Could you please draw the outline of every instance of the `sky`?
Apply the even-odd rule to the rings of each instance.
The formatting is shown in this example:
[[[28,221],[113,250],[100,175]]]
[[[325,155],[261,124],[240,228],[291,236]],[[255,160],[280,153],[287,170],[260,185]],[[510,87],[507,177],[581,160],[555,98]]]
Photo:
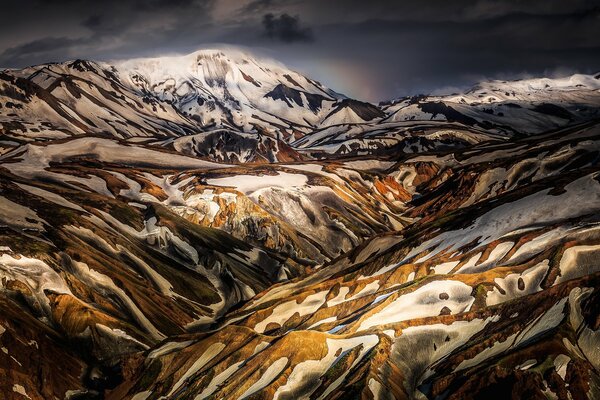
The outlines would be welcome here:
[[[0,0],[3,18],[0,27],[0,67],[16,68],[31,65],[79,58],[106,61],[140,57],[190,53],[198,49],[224,46],[239,46],[257,54],[275,59],[339,92],[358,99],[375,102],[407,95],[456,92],[484,79],[515,79],[539,76],[557,77],[575,73],[600,73],[600,0],[245,0]]]

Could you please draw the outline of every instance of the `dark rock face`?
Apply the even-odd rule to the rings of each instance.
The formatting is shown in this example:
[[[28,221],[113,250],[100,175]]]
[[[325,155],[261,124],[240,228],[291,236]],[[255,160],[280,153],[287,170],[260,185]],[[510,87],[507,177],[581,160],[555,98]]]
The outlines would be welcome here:
[[[554,104],[547,103],[543,103],[535,106],[533,110],[539,113],[557,117],[568,120],[573,120],[573,114],[562,107]]]
[[[283,84],[279,84],[272,90],[263,97],[267,98],[271,98],[271,99],[284,101],[289,107],[293,107],[292,102],[301,107],[308,107],[311,111],[316,112],[320,110],[322,106],[322,102],[327,99],[322,96],[306,92],[289,87]],[[307,104],[304,104],[303,95],[306,100]]]
[[[451,315],[452,312],[451,309],[446,306],[444,306],[440,312],[439,316],[450,315]]]
[[[420,109],[424,112],[432,114],[432,117],[435,118],[439,114],[443,115],[447,121],[452,122],[459,122],[469,126],[477,125],[478,121],[457,111],[452,107],[440,102],[425,102],[419,104]]]
[[[336,108],[325,118],[328,118],[337,113],[342,111],[347,108],[353,111],[357,115],[364,121],[370,121],[375,119],[384,117],[385,113],[375,105],[351,99],[344,99],[336,103]]]

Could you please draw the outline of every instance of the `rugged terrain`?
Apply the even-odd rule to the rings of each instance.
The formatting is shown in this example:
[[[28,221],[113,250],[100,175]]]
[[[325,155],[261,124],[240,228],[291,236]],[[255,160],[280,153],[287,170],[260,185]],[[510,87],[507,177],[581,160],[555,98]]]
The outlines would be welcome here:
[[[461,95],[413,97],[375,105],[352,100],[274,62],[259,60],[241,52],[210,50],[175,58],[132,60],[112,65],[79,60],[0,73],[0,394],[5,399],[103,398],[114,399],[241,399],[356,398],[401,399],[536,398],[569,399],[600,398],[600,314],[596,306],[600,293],[600,80],[595,76],[484,83]]]

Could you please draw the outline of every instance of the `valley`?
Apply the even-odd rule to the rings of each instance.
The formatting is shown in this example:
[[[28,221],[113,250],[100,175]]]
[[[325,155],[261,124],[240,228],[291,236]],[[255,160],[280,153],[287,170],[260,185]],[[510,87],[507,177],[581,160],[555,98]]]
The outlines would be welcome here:
[[[375,105],[351,99],[274,61],[258,59],[241,51],[203,50],[186,56],[129,60],[112,65],[80,60],[0,72],[0,349],[0,395],[6,399],[351,399],[478,399],[486,396],[565,399],[600,398],[600,315],[596,306],[600,290],[600,75],[575,75],[566,78],[484,82],[460,95],[407,97]]]

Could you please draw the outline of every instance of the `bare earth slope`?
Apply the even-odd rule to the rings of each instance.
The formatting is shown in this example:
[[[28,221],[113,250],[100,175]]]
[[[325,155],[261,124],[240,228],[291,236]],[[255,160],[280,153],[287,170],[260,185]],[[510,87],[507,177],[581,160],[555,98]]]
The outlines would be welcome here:
[[[123,61],[111,65],[81,60],[0,72],[0,398],[13,399],[445,399],[509,398],[600,399],[600,291],[600,172],[599,77],[578,75],[562,79],[483,83],[467,93],[449,96],[423,96],[376,105],[350,99],[276,63],[236,51],[204,50],[187,56]]]
[[[598,309],[593,305],[598,294],[600,239],[599,127],[593,126],[499,146],[484,146],[444,156],[418,157],[406,160],[400,168],[416,171],[412,183],[417,192],[428,193],[412,201],[406,214],[428,215],[399,232],[377,236],[306,277],[276,285],[226,317],[220,328],[211,333],[173,338],[127,361],[125,381],[108,398],[247,398],[461,398],[521,398],[525,392],[528,398],[598,398]],[[433,176],[419,171],[424,164],[440,170]]]

